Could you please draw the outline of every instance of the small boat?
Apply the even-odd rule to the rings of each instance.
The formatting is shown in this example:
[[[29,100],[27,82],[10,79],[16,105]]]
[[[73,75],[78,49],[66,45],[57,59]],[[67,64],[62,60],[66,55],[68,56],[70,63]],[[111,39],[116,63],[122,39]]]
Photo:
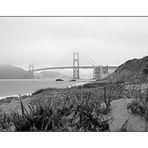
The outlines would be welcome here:
[[[70,82],[75,81],[77,80],[73,79],[71,80],[70,81]]]
[[[56,79],[56,81],[65,81],[62,79]]]

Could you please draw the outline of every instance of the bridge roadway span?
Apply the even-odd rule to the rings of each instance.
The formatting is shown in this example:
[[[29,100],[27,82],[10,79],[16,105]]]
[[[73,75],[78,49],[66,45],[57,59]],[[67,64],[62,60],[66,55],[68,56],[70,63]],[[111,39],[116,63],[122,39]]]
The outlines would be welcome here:
[[[31,70],[32,72],[39,71],[47,70],[56,69],[69,69],[78,68],[78,67],[68,66],[64,67],[50,67],[35,69]],[[92,69],[95,67],[93,66],[80,66],[79,65],[79,69]],[[117,66],[108,66],[108,69],[117,69]],[[103,66],[103,68],[105,67],[107,66]]]

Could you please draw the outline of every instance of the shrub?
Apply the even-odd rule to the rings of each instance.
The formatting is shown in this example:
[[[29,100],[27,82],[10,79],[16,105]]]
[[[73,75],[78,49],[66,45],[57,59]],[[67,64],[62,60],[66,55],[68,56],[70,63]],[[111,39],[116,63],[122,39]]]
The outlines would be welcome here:
[[[148,118],[148,89],[145,91],[147,91],[146,94],[142,93],[139,93],[138,96],[139,98],[134,99],[132,102],[127,105],[127,109],[131,111],[132,114],[139,115],[142,117],[144,117],[146,121]]]
[[[132,102],[128,104],[127,109],[131,111],[132,114],[141,115],[139,116],[144,116],[145,112],[145,108],[142,104],[137,101],[132,101]]]

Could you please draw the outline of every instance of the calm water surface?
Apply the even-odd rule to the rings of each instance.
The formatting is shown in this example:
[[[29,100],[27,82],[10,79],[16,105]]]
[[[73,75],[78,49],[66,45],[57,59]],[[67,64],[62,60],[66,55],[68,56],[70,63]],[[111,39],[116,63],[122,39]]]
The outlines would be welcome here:
[[[8,79],[2,80],[1,78],[0,83],[0,98],[2,98],[6,96],[11,96],[21,94],[26,94],[31,93],[36,90],[43,88],[61,88],[75,85],[80,84],[86,83],[86,81],[79,81],[77,82],[78,81],[73,82],[65,81],[60,81],[40,79],[38,80],[33,79],[29,80],[30,79],[24,80],[24,79],[22,80],[18,79],[20,80],[12,79],[14,80],[9,79],[8,81]]]

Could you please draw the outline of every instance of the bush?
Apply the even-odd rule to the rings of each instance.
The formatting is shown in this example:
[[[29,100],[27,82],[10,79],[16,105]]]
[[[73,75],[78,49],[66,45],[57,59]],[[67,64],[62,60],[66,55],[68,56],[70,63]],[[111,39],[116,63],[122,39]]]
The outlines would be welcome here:
[[[131,111],[132,114],[143,116],[145,115],[145,110],[146,110],[144,106],[145,105],[141,103],[143,102],[139,103],[141,102],[134,100],[136,101],[132,101],[132,102],[128,104],[127,109]]]

